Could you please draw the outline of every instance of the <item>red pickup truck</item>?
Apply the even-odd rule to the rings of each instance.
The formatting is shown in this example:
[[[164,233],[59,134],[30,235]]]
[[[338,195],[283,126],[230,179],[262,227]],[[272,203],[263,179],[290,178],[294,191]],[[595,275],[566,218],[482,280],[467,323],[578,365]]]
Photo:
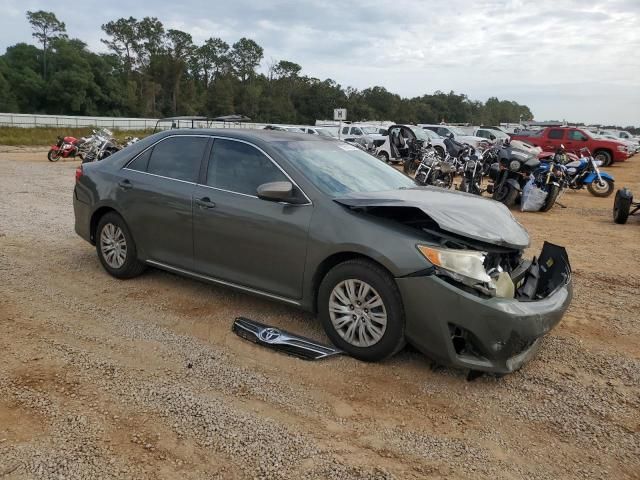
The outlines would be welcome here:
[[[519,140],[541,148],[545,151],[555,151],[560,145],[564,145],[567,151],[579,155],[582,148],[587,147],[591,152],[595,159],[603,162],[603,166],[607,166],[615,162],[621,162],[626,160],[629,156],[625,146],[614,140],[595,138],[590,132],[578,128],[568,127],[548,127],[538,132],[528,135],[511,135],[512,140]]]

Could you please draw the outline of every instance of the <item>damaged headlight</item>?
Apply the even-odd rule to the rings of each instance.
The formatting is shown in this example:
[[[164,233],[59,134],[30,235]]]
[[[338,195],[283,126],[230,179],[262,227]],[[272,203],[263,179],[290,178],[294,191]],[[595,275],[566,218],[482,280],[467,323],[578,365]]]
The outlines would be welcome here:
[[[474,288],[487,295],[505,298],[514,298],[514,286],[509,274],[501,269],[492,269],[491,275],[486,271],[485,264],[487,253],[479,251],[453,249],[421,245],[417,245],[418,250],[427,260],[435,266],[440,273],[448,276],[454,280],[463,284]]]

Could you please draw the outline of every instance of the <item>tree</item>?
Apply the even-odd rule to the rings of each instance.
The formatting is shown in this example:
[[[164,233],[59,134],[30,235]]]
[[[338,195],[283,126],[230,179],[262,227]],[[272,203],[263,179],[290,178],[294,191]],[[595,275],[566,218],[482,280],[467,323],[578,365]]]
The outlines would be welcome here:
[[[128,77],[134,64],[134,53],[139,50],[139,26],[137,20],[133,17],[127,18],[121,18],[102,25],[102,30],[112,38],[108,39],[101,39],[101,41],[121,59],[124,65]]]
[[[263,49],[255,41],[243,37],[237,42],[233,44],[231,54],[232,64],[237,74],[243,83],[244,83],[255,75],[255,71],[263,57]]]
[[[34,31],[31,35],[43,45],[43,77],[46,81],[47,75],[47,65],[46,60],[49,43],[52,39],[65,36],[66,28],[65,24],[57,19],[54,13],[40,10],[35,12],[27,11],[27,18]]]
[[[229,45],[220,38],[209,38],[202,46],[197,49],[196,57],[197,56],[199,65],[202,70],[205,88],[207,88],[210,81],[218,77],[218,75],[229,70],[230,62],[229,49]]]
[[[276,78],[288,78],[297,77],[302,69],[302,67],[296,63],[285,60],[280,60],[273,68],[273,73]]]

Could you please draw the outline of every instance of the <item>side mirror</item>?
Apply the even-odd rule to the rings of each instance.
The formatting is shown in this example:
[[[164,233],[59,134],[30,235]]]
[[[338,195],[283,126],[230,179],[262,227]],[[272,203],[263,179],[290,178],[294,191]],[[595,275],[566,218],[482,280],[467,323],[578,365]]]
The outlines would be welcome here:
[[[268,201],[279,202],[284,202],[294,204],[302,203],[299,197],[298,199],[294,192],[294,187],[292,183],[288,181],[279,181],[273,182],[265,183],[257,187],[257,194],[258,198]]]

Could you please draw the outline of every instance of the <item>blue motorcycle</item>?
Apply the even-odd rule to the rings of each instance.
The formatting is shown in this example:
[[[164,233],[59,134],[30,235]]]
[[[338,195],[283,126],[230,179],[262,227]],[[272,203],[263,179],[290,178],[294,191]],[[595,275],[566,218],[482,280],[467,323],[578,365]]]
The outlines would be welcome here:
[[[606,172],[601,172],[599,168],[603,162],[594,159],[587,147],[580,150],[581,157],[578,160],[570,162],[564,165],[565,173],[565,186],[571,189],[578,190],[586,186],[588,191],[593,195],[597,197],[608,197],[614,192],[614,178]]]
[[[564,165],[566,162],[566,157],[563,147],[557,150],[555,155],[551,158],[541,160],[540,164],[532,173],[534,184],[543,191],[547,193],[545,201],[539,211],[544,212],[548,211],[553,207],[564,187],[567,186],[566,173],[566,169]]]

